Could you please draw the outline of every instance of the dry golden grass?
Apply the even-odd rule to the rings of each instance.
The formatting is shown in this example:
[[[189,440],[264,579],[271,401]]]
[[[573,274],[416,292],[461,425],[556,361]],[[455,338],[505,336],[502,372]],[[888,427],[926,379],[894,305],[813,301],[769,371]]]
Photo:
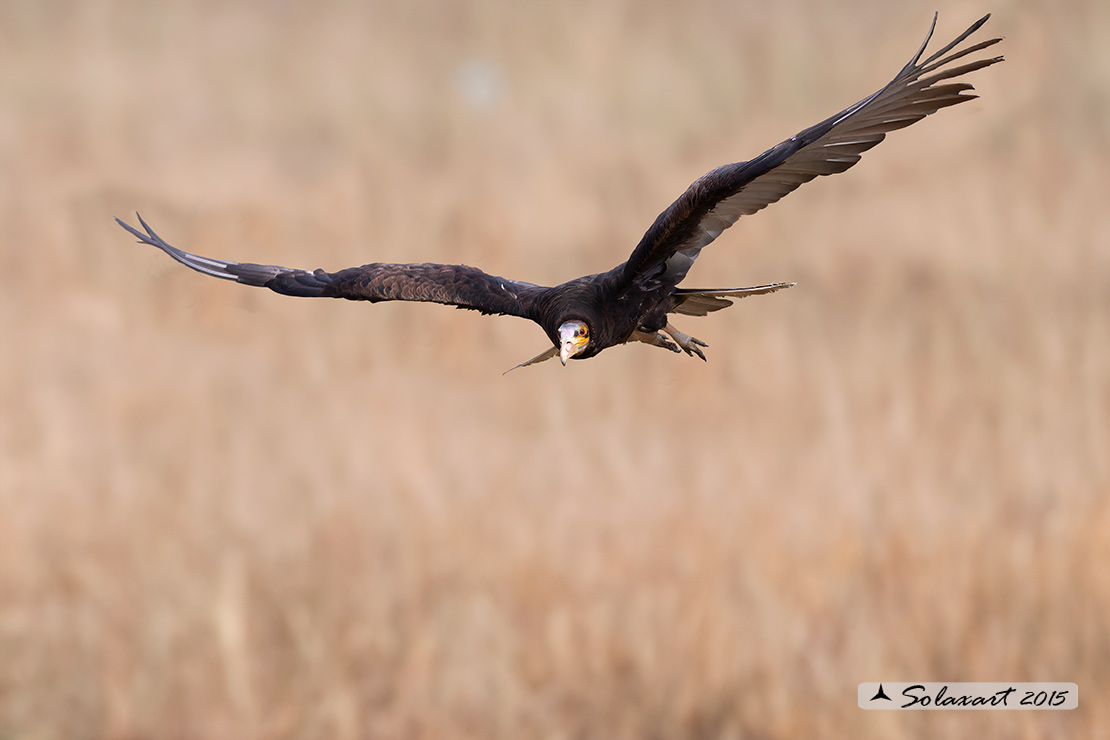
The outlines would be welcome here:
[[[0,453],[0,738],[728,738],[1091,737],[1110,726],[1110,220],[1105,205],[1110,186],[1110,5],[1097,0],[992,4],[658,2],[199,3],[54,3],[8,0],[0,5]],[[988,9],[1008,62],[974,76],[983,98],[895,134],[848,174],[815,182],[732,230],[703,254],[688,283],[712,287],[797,279],[799,287],[679,325],[711,343],[708,364],[641,346],[614,349],[589,362],[500,373],[542,349],[547,339],[531,324],[429,306],[300,301],[201,277],[134,243],[111,221],[138,208],[171,243],[210,256],[332,269],[374,260],[463,262],[545,284],[610,267],[624,258],[653,217],[695,177],[721,162],[746,158],[875,89],[909,58],[937,4],[943,42]],[[878,680],[1077,681],[1077,712],[881,713],[855,708],[856,683]]]

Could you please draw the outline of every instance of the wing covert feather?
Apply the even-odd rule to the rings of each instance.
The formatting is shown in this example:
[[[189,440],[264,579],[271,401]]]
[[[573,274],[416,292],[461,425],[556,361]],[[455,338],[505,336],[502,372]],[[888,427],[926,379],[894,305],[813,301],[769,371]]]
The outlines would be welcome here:
[[[323,295],[351,300],[386,301],[391,300],[431,302],[480,311],[485,314],[502,314],[531,317],[530,308],[533,295],[542,289],[537,286],[490,275],[472,266],[429,263],[417,264],[373,263],[359,267],[349,268],[330,275],[331,280]]]

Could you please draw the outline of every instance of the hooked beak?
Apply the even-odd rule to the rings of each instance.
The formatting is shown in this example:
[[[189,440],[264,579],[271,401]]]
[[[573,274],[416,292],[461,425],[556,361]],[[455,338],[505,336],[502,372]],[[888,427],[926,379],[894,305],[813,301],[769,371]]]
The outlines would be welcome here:
[[[583,351],[589,342],[588,328],[582,321],[569,321],[559,326],[559,356],[561,363],[565,366],[568,360]]]

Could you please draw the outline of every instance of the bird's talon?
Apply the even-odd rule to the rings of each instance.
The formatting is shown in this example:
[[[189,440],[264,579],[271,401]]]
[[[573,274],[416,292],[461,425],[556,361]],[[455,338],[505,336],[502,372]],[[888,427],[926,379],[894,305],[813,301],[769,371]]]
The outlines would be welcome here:
[[[700,347],[708,347],[707,343],[682,332],[667,324],[663,331],[667,333],[681,349],[691,356],[699,356],[704,361],[708,361]]]

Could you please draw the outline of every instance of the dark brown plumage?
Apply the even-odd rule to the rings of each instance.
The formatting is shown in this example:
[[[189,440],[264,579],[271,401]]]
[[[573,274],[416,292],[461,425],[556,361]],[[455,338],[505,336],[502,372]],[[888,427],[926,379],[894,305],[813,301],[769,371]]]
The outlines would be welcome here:
[[[563,360],[590,357],[609,347],[635,340],[701,357],[704,344],[669,325],[668,314],[702,315],[731,305],[733,298],[772,292],[793,284],[781,283],[740,289],[696,290],[677,288],[702,250],[741,216],[755,213],[814,177],[842,172],[857,163],[862,153],[882,141],[886,133],[909,125],[939,109],[973,99],[970,83],[945,81],[997,63],[1002,57],[985,58],[950,67],[953,62],[1001,41],[996,37],[956,51],[952,50],[987,21],[989,14],[928,59],[920,60],[935,28],[936,18],[920,49],[891,82],[869,97],[790,138],[749,161],[720,166],[697,180],[654,221],[626,262],[605,273],[581,277],[551,288],[497,277],[465,265],[375,263],[331,273],[211,259],[190,254],[166,244],[139,216],[145,234],[117,219],[118,223],[144,243],[156,246],[181,263],[202,273],[295,296],[377,301],[394,300],[433,302],[494,314],[513,315],[533,320],[543,328],[554,346],[519,367],[558,356]]]

